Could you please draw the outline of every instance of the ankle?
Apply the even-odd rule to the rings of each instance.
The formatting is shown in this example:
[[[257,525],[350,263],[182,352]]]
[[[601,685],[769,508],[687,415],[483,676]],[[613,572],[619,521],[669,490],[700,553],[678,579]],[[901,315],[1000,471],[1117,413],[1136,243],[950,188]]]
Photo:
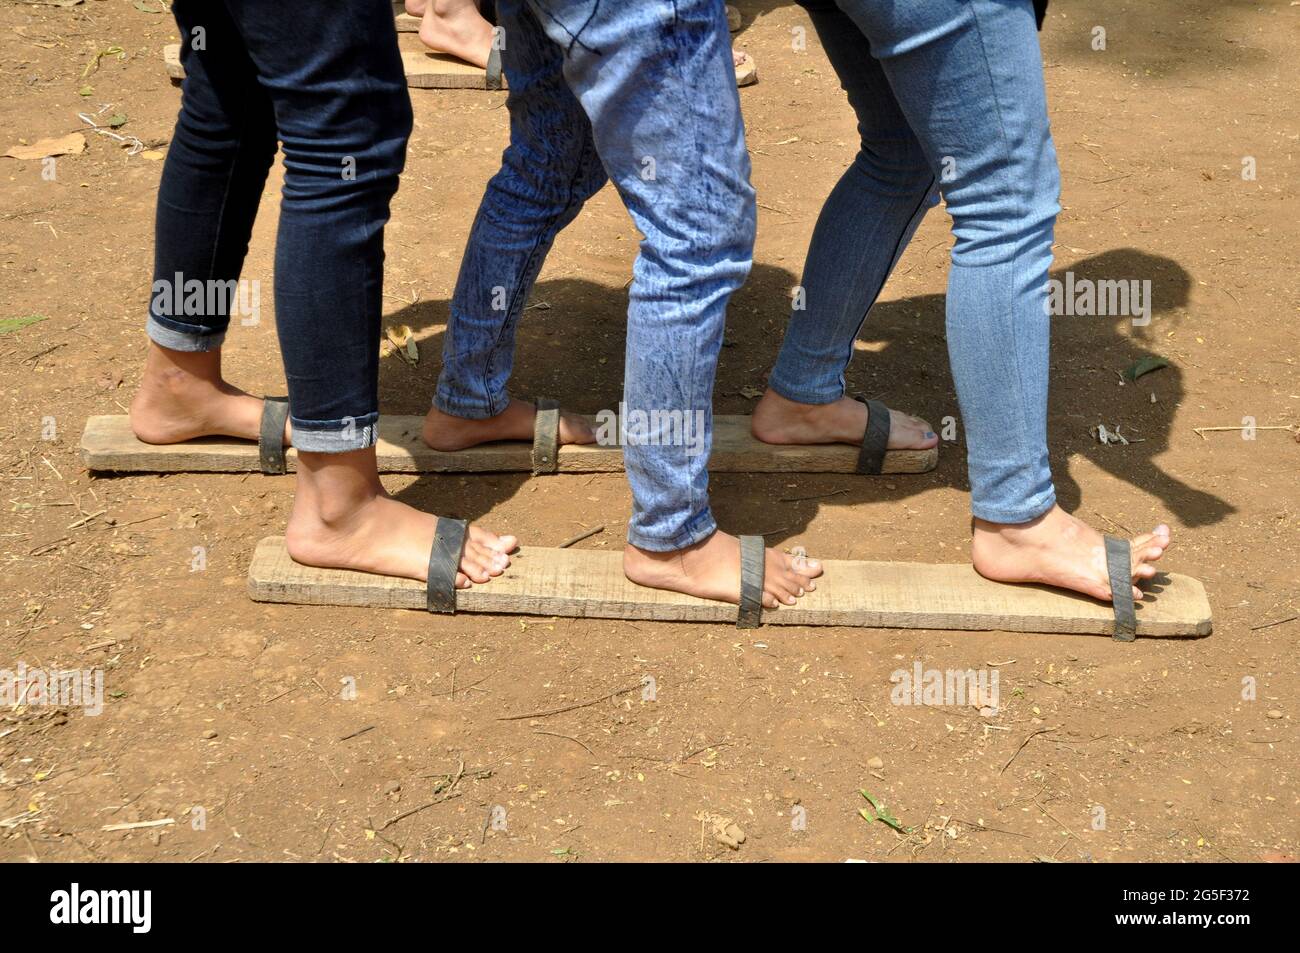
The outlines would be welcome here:
[[[1040,539],[1046,534],[1055,538],[1076,533],[1081,524],[1054,504],[1047,511],[1028,521],[1016,523],[999,523],[973,516],[971,521],[973,538],[988,540],[996,539],[1014,544],[1033,539]]]
[[[811,414],[824,405],[798,402],[782,396],[769,386],[764,392],[754,412],[762,409],[770,413],[791,416]]]
[[[427,8],[431,8],[436,17],[443,18],[461,16],[471,11],[475,14],[480,16],[477,3],[473,0],[429,0]]]
[[[370,512],[375,504],[387,495],[378,477],[374,447],[337,454],[299,452],[297,490],[290,522],[316,525],[333,531],[345,531],[352,528]]]
[[[163,385],[170,389],[178,389],[199,381],[207,383],[219,383],[222,379],[222,357],[220,348],[203,352],[186,352],[170,350],[151,341],[145,363],[144,381]]]

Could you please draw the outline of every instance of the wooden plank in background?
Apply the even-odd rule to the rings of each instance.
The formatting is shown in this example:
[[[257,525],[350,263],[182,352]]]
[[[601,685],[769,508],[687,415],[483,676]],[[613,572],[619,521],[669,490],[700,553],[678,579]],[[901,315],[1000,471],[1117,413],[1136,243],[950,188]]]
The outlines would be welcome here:
[[[414,33],[404,33],[398,38],[408,87],[434,89],[487,89],[486,73],[483,69],[450,56],[429,52]],[[164,66],[169,77],[175,81],[182,81],[185,74],[181,61],[179,44],[167,44],[163,50]]]
[[[979,630],[1110,635],[1114,628],[1112,607],[1087,597],[1036,586],[997,584],[980,577],[970,566],[824,560],[825,574],[818,579],[818,590],[801,598],[797,606],[764,611],[764,624]],[[464,612],[734,624],[736,606],[638,586],[623,577],[620,552],[524,547],[514,557],[509,571],[489,583],[458,592],[458,608]],[[290,559],[281,536],[261,540],[249,568],[249,594],[254,601],[301,604],[425,609],[425,591],[421,582],[357,572],[306,567]],[[1137,609],[1139,636],[1204,636],[1211,632],[1211,612],[1202,583],[1190,577],[1170,573]]]
[[[126,472],[256,472],[260,470],[256,443],[228,438],[204,438],[179,444],[153,445],[140,442],[132,433],[127,415],[89,417],[81,444],[82,460],[90,470]],[[380,472],[531,472],[531,444],[521,441],[491,443],[451,453],[429,449],[420,438],[423,416],[381,415],[377,455]],[[750,434],[748,416],[715,415],[711,470],[715,472],[782,473],[855,473],[858,449],[849,445],[779,446],[762,443]],[[559,472],[579,473],[623,471],[622,449],[615,447],[563,445],[559,450]],[[887,451],[884,465],[885,473],[920,473],[934,468],[938,449],[922,451]],[[289,470],[296,467],[296,452],[291,449],[286,453]]]

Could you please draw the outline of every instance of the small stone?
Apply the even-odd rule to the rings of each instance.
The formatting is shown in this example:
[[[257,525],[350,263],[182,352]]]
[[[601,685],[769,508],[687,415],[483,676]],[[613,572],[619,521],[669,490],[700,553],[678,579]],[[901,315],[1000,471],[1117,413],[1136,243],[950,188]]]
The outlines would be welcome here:
[[[383,793],[386,795],[398,794],[402,789],[402,784],[398,781],[391,781],[386,784]]]
[[[1281,719],[1285,716],[1282,711],[1277,709],[1271,709],[1266,714],[1269,719]]]
[[[879,756],[873,756],[868,760],[867,765],[870,769],[878,770],[884,767],[884,762]]]
[[[208,740],[214,739],[218,736],[218,732],[213,729],[209,729],[204,731],[202,735],[203,739]]]

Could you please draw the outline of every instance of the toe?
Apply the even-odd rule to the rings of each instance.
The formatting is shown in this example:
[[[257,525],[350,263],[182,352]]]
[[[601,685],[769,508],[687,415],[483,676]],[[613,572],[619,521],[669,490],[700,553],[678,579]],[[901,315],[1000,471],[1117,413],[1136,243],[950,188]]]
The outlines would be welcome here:
[[[795,594],[799,589],[789,587],[784,580],[773,579],[768,581],[765,587],[765,593],[784,605],[793,605],[797,600]]]
[[[560,433],[562,443],[583,444],[596,443],[596,434],[585,418],[568,414],[562,415]]]
[[[499,535],[482,527],[474,525],[470,527],[470,540],[491,551],[504,554],[512,552],[518,545],[517,538],[512,535]]]
[[[473,561],[485,572],[492,576],[500,575],[509,565],[509,557],[500,551],[488,548],[480,544],[469,544],[466,548],[467,557],[472,554]]]
[[[799,577],[795,585],[806,585],[805,580],[810,580],[822,574],[823,570],[821,563],[817,560],[808,557],[800,551],[788,554],[782,554],[784,558],[784,568],[789,572]]]
[[[460,570],[472,581],[482,583],[489,581],[493,575],[499,572],[494,573],[490,555],[480,548],[472,544],[468,544],[462,555],[459,566]]]
[[[1133,573],[1134,579],[1149,579],[1154,577],[1157,573],[1157,569],[1153,566],[1147,563],[1143,563],[1135,568]]]

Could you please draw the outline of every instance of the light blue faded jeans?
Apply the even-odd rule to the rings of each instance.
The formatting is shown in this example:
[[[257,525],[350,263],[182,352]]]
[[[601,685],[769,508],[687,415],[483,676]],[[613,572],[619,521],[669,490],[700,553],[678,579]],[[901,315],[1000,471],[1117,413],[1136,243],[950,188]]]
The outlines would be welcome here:
[[[794,311],[769,385],[782,396],[801,403],[824,404],[841,398],[855,336],[921,218],[941,192],[953,221],[954,236],[946,306],[948,351],[966,437],[973,515],[997,523],[1023,523],[1049,510],[1055,500],[1046,440],[1049,349],[1047,288],[1060,179],[1048,121],[1040,55],[1032,0],[802,0],[857,115],[862,148],[829,197],[816,224],[802,281],[805,309]]]
[[[630,286],[623,400],[628,417],[640,411],[663,427],[627,437],[623,458],[635,501],[627,535],[634,545],[654,551],[677,550],[701,541],[717,530],[707,495],[713,388],[728,299],[750,272],[755,225],[755,202],[722,0],[584,0],[498,0],[496,17],[503,32],[502,66],[509,86],[510,143],[478,209],[454,294],[434,406],[463,419],[492,417],[506,409],[518,321],[552,241],[609,178],[643,236]],[[704,441],[673,439],[672,420],[703,420]]]

